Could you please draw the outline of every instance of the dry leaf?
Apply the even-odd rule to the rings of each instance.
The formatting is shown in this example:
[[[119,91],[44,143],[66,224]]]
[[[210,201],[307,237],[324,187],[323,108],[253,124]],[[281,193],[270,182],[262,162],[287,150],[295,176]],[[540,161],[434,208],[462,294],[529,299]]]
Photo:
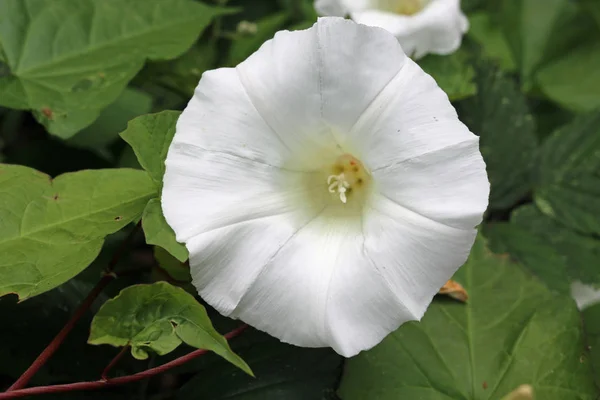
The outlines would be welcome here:
[[[447,295],[453,298],[462,302],[466,302],[468,299],[468,294],[461,284],[452,280],[448,280],[444,285],[439,291],[439,294]]]

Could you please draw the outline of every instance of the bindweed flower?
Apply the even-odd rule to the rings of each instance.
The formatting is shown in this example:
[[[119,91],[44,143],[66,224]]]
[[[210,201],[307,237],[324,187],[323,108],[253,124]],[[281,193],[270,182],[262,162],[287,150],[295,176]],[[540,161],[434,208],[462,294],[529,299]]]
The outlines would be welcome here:
[[[164,213],[178,240],[189,248],[192,279],[201,296],[222,314],[239,319],[286,342],[305,347],[331,347],[346,357],[375,345],[405,321],[420,319],[437,291],[467,258],[487,203],[489,186],[477,138],[462,124],[444,92],[402,50],[395,38],[386,31],[339,18],[321,18],[311,29],[292,32],[282,31],[236,68],[224,68],[206,72],[180,118],[167,156],[162,203]]]
[[[460,0],[315,0],[315,8],[320,15],[331,16],[344,16],[348,15],[356,22],[385,29],[397,37],[405,52],[414,59],[418,59],[430,53],[444,55],[451,54],[459,48],[464,34],[469,28],[468,20],[460,8]]]

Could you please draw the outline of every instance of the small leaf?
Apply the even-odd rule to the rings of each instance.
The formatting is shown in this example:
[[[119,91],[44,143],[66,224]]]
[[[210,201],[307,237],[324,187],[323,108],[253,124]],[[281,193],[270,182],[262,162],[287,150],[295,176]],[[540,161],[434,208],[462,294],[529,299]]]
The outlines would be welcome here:
[[[544,144],[540,153],[538,177],[538,184],[534,194],[535,203],[542,212],[563,224],[583,234],[600,234],[600,176],[600,111],[579,117],[569,124],[558,129]]]
[[[453,280],[448,280],[444,285],[439,291],[438,293],[442,295],[447,295],[450,297],[462,302],[467,302],[468,298],[468,294],[464,288],[461,284]]]
[[[470,296],[469,302],[465,304],[449,301],[433,301],[421,322],[406,323],[375,347],[347,361],[339,392],[344,400],[376,399],[380,400],[415,399],[444,400],[457,399],[498,400],[508,395],[521,385],[530,384],[539,400],[595,400],[598,394],[594,385],[590,362],[586,359],[579,313],[573,300],[567,296],[556,296],[506,258],[491,254],[480,236],[476,241],[468,261],[456,274],[455,279],[464,285]]]
[[[256,34],[250,36],[237,38],[231,44],[227,61],[228,65],[234,66],[245,60],[249,56],[253,53],[266,41],[272,38],[276,32],[282,28],[289,19],[288,13],[284,12],[273,14],[256,21],[257,30]]]
[[[0,247],[0,296],[14,292],[23,300],[51,289],[70,279],[90,264],[98,255],[106,235],[116,232],[140,216],[148,200],[156,195],[156,188],[144,172],[126,169],[98,170],[87,170],[61,175],[54,179],[29,167],[0,165]]]
[[[472,132],[480,136],[480,148],[487,167],[488,176],[491,184],[490,209],[508,209],[529,193],[532,188],[533,159],[537,150],[537,142],[533,117],[529,112],[525,97],[515,86],[514,82],[498,69],[487,64],[480,64],[477,69],[476,81],[478,88],[477,95],[458,104],[461,118]]]
[[[187,0],[4,0],[0,2],[0,35],[8,72],[0,74],[0,104],[12,108],[33,110],[35,118],[52,133],[64,138],[68,138],[95,120],[101,109],[114,102],[127,84],[142,67],[146,59],[161,60],[175,58],[189,48],[215,16],[230,13],[227,9],[210,7],[197,1]]]
[[[121,137],[132,147],[140,164],[148,173],[158,186],[162,186],[162,180],[165,169],[164,163],[170,145],[174,136],[176,123],[180,113],[179,111],[164,111],[159,113],[141,116],[130,121],[125,131],[121,133]]]
[[[210,350],[218,354],[250,375],[253,373],[246,363],[230,349],[226,339],[214,329],[204,307],[188,293],[165,282],[159,282],[149,285],[136,285],[125,289],[116,297],[106,302],[100,309],[92,321],[90,336],[88,342],[95,345],[108,344],[115,346],[131,346],[132,355],[139,359],[147,359],[149,349],[161,355],[171,352],[183,342],[193,347]]]
[[[429,55],[419,61],[418,64],[422,67],[424,71],[431,75],[452,101],[466,98],[472,96],[477,92],[477,88],[474,82],[475,72],[473,67],[469,61],[469,57],[464,48],[447,56]]]
[[[160,246],[166,250],[181,262],[188,260],[188,252],[185,246],[177,242],[175,238],[175,234],[172,229],[167,223],[163,215],[159,199],[152,199],[147,205],[144,211],[142,219],[142,225],[147,243]]]
[[[190,267],[184,262],[180,261],[174,257],[168,252],[161,247],[155,246],[154,249],[154,256],[161,270],[168,274],[171,278],[179,283],[187,283],[191,282]]]

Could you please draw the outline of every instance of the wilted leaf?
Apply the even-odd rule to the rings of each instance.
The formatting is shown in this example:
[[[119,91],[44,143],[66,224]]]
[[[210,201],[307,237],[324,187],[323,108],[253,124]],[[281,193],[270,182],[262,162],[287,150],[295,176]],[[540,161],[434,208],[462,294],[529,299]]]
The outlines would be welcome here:
[[[7,70],[0,75],[0,104],[13,108],[33,110],[35,117],[52,133],[67,138],[91,123],[98,117],[100,110],[115,101],[120,93],[148,59],[157,60],[174,58],[186,50],[215,16],[227,13],[226,9],[213,8],[192,0],[3,0],[0,4],[0,38]]]
[[[477,92],[477,88],[474,82],[475,73],[474,69],[469,60],[469,56],[463,48],[452,54],[447,56],[429,55],[419,61],[418,64],[422,67],[424,71],[431,75],[452,101],[469,97],[473,95]]]
[[[142,224],[147,243],[159,246],[166,250],[180,261],[186,261],[188,257],[188,252],[186,248],[183,244],[177,242],[175,238],[175,234],[172,229],[167,223],[163,215],[159,199],[152,199],[147,205],[143,213]]]
[[[101,170],[86,170],[62,175],[52,180],[49,176],[27,167],[0,164],[0,255],[0,296],[15,292],[22,300],[47,291],[70,279],[90,264],[99,253],[106,235],[117,231],[141,215],[148,200],[156,195],[156,188],[144,172],[125,169]]]
[[[148,173],[156,183],[157,185],[162,186],[162,180],[165,169],[164,162],[175,132],[175,126],[180,114],[180,111],[164,111],[159,113],[141,116],[129,122],[126,130],[121,133],[121,137],[132,147],[140,164]]]
[[[464,288],[461,284],[453,280],[448,280],[444,285],[439,291],[438,293],[442,295],[446,295],[462,302],[466,302],[468,299],[468,294]]]
[[[600,170],[600,112],[596,112],[579,117],[571,123],[558,129],[544,144],[541,149],[539,163],[538,182],[534,195],[535,203],[543,213],[557,220],[561,223],[584,234],[600,234]]]
[[[468,261],[458,272],[455,279],[464,285],[470,296],[467,305],[451,301],[435,301],[429,308],[421,322],[412,322],[405,324],[376,347],[348,360],[340,388],[340,396],[345,400],[426,399],[430,400],[501,399],[523,384],[531,384],[538,399],[551,400],[595,400],[598,393],[594,385],[590,362],[586,359],[579,313],[572,299],[567,296],[555,296],[505,257],[499,257],[490,253],[481,237],[476,242]]]
[[[462,119],[473,132],[481,137],[480,148],[487,167],[488,176],[491,184],[490,209],[508,209],[529,193],[532,188],[532,173],[533,161],[537,148],[537,142],[533,117],[530,113],[525,98],[515,86],[514,82],[503,74],[500,70],[482,63],[477,69],[476,81],[478,89],[477,95],[460,103],[459,108]]]
[[[104,304],[93,319],[88,343],[96,345],[105,344],[116,346],[131,346],[132,355],[139,359],[147,359],[149,349],[161,355],[171,352],[183,342],[193,347],[211,350],[252,376],[252,372],[244,361],[230,349],[226,339],[214,329],[204,307],[188,293],[165,282],[158,282],[150,285],[136,285],[122,290],[118,296]]]

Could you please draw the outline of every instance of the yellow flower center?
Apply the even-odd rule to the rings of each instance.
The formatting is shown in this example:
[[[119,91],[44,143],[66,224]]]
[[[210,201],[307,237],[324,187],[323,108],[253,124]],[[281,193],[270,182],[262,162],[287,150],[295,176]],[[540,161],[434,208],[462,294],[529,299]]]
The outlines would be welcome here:
[[[341,202],[345,204],[349,201],[363,197],[371,180],[369,175],[360,160],[349,154],[343,154],[337,158],[331,168],[332,173],[327,178],[328,191],[338,197]]]
[[[378,0],[378,7],[382,10],[387,11],[398,14],[405,15],[413,15],[423,10],[430,0]]]

